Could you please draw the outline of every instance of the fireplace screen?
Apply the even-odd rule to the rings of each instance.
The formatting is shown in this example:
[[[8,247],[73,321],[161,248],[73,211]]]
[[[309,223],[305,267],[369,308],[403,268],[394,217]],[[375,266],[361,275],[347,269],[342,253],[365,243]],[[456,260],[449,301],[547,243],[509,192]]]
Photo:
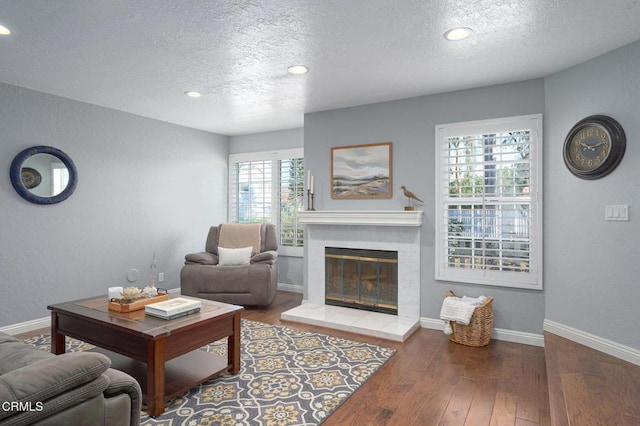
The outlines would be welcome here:
[[[349,307],[393,314],[397,314],[397,295],[398,255],[397,251],[372,250],[325,247],[325,304]]]

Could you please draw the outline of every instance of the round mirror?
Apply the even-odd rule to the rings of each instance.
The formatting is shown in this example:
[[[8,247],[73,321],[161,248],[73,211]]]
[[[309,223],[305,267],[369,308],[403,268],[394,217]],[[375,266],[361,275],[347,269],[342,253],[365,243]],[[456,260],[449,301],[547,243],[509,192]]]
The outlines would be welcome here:
[[[60,150],[52,147],[44,146],[37,146],[21,151],[14,159],[11,165],[10,173],[11,183],[18,194],[28,201],[38,204],[51,204],[58,203],[68,198],[73,192],[77,185],[77,169],[69,156]]]

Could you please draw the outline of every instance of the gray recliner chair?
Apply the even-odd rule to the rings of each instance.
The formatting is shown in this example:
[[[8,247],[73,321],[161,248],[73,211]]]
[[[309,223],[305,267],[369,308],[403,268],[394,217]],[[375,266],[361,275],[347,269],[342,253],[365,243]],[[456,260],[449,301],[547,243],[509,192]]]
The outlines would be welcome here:
[[[206,242],[204,252],[187,254],[180,276],[181,294],[211,300],[238,305],[248,305],[266,306],[272,303],[276,293],[278,272],[277,257],[278,241],[274,224],[248,224],[226,223],[210,228]]]

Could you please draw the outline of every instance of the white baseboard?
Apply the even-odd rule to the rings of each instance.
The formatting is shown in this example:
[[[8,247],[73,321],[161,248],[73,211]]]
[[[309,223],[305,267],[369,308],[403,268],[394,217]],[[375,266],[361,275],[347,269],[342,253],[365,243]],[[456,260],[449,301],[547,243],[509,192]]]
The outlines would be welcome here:
[[[575,342],[607,354],[634,364],[640,366],[640,350],[629,347],[600,337],[559,323],[545,319],[543,325],[544,331],[555,334]]]
[[[49,316],[12,325],[0,328],[0,332],[2,332],[10,335],[14,335],[31,332],[37,330],[44,328],[50,329],[51,323],[51,318]]]
[[[297,293],[302,293],[305,291],[304,290],[303,286],[291,284],[282,283],[278,283],[277,285],[277,289],[283,291],[285,291]]]
[[[495,327],[492,333],[492,338],[499,340],[530,345],[535,346],[544,347],[544,336],[539,334],[518,331],[496,328]]]
[[[494,328],[492,334],[492,339],[536,346],[544,347],[544,339],[542,335],[531,333],[504,329]],[[420,322],[421,327],[442,331],[444,326],[443,320],[421,317]]]
[[[623,360],[640,366],[640,350],[629,347],[577,329],[546,319],[543,324],[544,331],[549,332]],[[537,334],[494,328],[491,339],[544,347],[544,337]],[[44,328],[50,328],[50,316],[2,327],[0,331],[10,335],[15,335],[30,332]],[[443,321],[438,319],[420,317],[420,327],[443,331]],[[278,284],[278,290],[302,293],[302,287],[289,284]],[[180,288],[169,289],[170,293],[180,293]],[[307,302],[303,299],[302,303]]]

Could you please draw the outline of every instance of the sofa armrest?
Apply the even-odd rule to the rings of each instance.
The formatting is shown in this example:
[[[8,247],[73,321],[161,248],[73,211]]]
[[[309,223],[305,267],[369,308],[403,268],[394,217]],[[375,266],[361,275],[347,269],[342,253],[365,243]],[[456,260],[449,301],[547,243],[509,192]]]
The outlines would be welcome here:
[[[88,352],[72,352],[48,358],[3,374],[0,378],[0,401],[43,402],[100,378],[105,371],[110,367],[110,359],[103,354]],[[87,399],[95,395],[100,395],[106,387],[106,380],[104,386],[92,387],[91,394],[82,395]],[[6,412],[0,412],[0,418],[4,417],[3,414],[11,414]]]
[[[214,254],[207,252],[201,252],[199,253],[193,253],[185,255],[185,264],[192,264],[213,265],[218,265],[218,256]]]
[[[103,374],[109,378],[109,386],[104,392],[104,396],[107,398],[115,397],[121,394],[127,394],[131,401],[131,415],[129,424],[139,424],[140,412],[142,408],[142,403],[141,398],[142,392],[139,384],[134,378],[121,371],[113,369],[109,369]]]
[[[263,264],[273,264],[276,262],[278,255],[276,250],[270,250],[257,254],[250,259],[250,264],[260,263]]]

